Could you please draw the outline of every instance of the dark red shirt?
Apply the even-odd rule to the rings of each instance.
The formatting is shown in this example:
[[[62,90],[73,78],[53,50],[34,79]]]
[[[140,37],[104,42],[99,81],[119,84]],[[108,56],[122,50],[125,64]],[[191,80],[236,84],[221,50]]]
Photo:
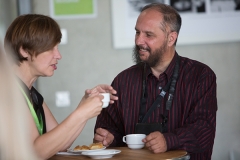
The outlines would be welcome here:
[[[197,61],[189,59],[184,57],[180,57],[180,63],[179,74],[171,109],[168,113],[168,120],[167,124],[168,128],[167,132],[163,134],[166,140],[167,146],[167,150],[182,149],[186,150],[190,154],[191,160],[210,160],[211,158],[215,135],[216,125],[217,97],[216,99],[216,74],[206,65]],[[139,65],[135,65],[119,73],[115,78],[112,83],[113,88],[117,90],[118,101],[104,109],[98,117],[96,123],[95,129],[101,127],[107,129],[113,134],[115,138],[111,146],[126,146],[122,141],[122,136],[129,134],[134,133],[136,123],[138,123],[139,113],[141,104],[143,67]],[[147,102],[145,110],[149,109],[159,93],[161,88],[165,86],[170,79],[175,65],[176,54],[166,70],[159,77],[159,81],[152,73],[150,67],[148,67],[146,76],[147,84]],[[164,114],[165,110],[165,104],[168,96],[165,96],[160,106],[156,108],[148,119],[148,123],[158,122],[162,122],[161,114]]]

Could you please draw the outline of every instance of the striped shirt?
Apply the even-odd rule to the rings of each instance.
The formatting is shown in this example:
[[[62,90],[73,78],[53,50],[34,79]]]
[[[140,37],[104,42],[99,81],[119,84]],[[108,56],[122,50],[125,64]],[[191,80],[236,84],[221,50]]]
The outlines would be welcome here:
[[[180,63],[179,74],[171,109],[168,113],[167,132],[163,134],[166,140],[167,146],[167,150],[182,149],[186,150],[190,154],[191,160],[210,160],[211,158],[215,135],[216,125],[217,97],[216,99],[216,74],[206,65],[197,61],[180,56]],[[113,88],[117,90],[118,101],[103,110],[97,118],[95,129],[101,127],[110,131],[115,137],[111,146],[126,146],[122,141],[122,136],[129,134],[134,133],[136,123],[138,123],[139,113],[141,105],[143,67],[139,65],[134,65],[118,74],[115,78],[112,83]],[[145,109],[146,113],[151,106],[157,96],[170,79],[173,72],[176,61],[176,53],[173,59],[164,73],[161,74],[158,80],[152,73],[150,67],[148,67],[146,72],[147,98]],[[166,94],[159,107],[156,108],[151,114],[148,119],[148,123],[161,122],[162,120],[161,114],[164,114],[165,110],[165,105],[168,95]]]

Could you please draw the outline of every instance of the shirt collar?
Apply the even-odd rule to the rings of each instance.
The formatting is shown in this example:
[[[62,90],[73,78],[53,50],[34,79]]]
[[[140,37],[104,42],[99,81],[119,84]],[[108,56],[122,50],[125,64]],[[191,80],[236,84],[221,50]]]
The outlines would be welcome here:
[[[167,80],[169,81],[173,73],[177,58],[178,55],[176,51],[172,60],[167,68],[162,74],[165,74],[167,76]],[[146,72],[146,79],[149,75],[153,75],[150,67],[147,65]]]

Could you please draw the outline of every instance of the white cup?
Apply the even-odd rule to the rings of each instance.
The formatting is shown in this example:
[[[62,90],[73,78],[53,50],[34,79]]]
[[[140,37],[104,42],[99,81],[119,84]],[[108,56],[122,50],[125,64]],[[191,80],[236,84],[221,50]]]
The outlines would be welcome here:
[[[125,142],[127,144],[130,149],[139,149],[143,148],[145,144],[141,141],[147,136],[144,134],[129,134],[125,136],[123,136],[123,140],[122,138],[123,142]]]
[[[102,93],[100,94],[104,96],[104,98],[102,100],[103,104],[102,108],[106,108],[109,104],[110,100],[110,93]]]

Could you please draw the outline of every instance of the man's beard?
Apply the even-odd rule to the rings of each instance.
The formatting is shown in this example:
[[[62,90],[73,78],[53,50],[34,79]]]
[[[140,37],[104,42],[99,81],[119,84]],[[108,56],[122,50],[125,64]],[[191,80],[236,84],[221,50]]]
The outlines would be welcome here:
[[[166,51],[167,47],[167,41],[165,41],[163,45],[159,48],[152,52],[150,48],[145,49],[150,53],[150,54],[147,60],[143,61],[143,59],[142,61],[139,55],[139,46],[135,45],[135,48],[134,46],[132,57],[133,57],[133,61],[137,64],[141,62],[143,62],[147,63],[150,67],[154,67],[158,65],[162,60],[162,57]]]

